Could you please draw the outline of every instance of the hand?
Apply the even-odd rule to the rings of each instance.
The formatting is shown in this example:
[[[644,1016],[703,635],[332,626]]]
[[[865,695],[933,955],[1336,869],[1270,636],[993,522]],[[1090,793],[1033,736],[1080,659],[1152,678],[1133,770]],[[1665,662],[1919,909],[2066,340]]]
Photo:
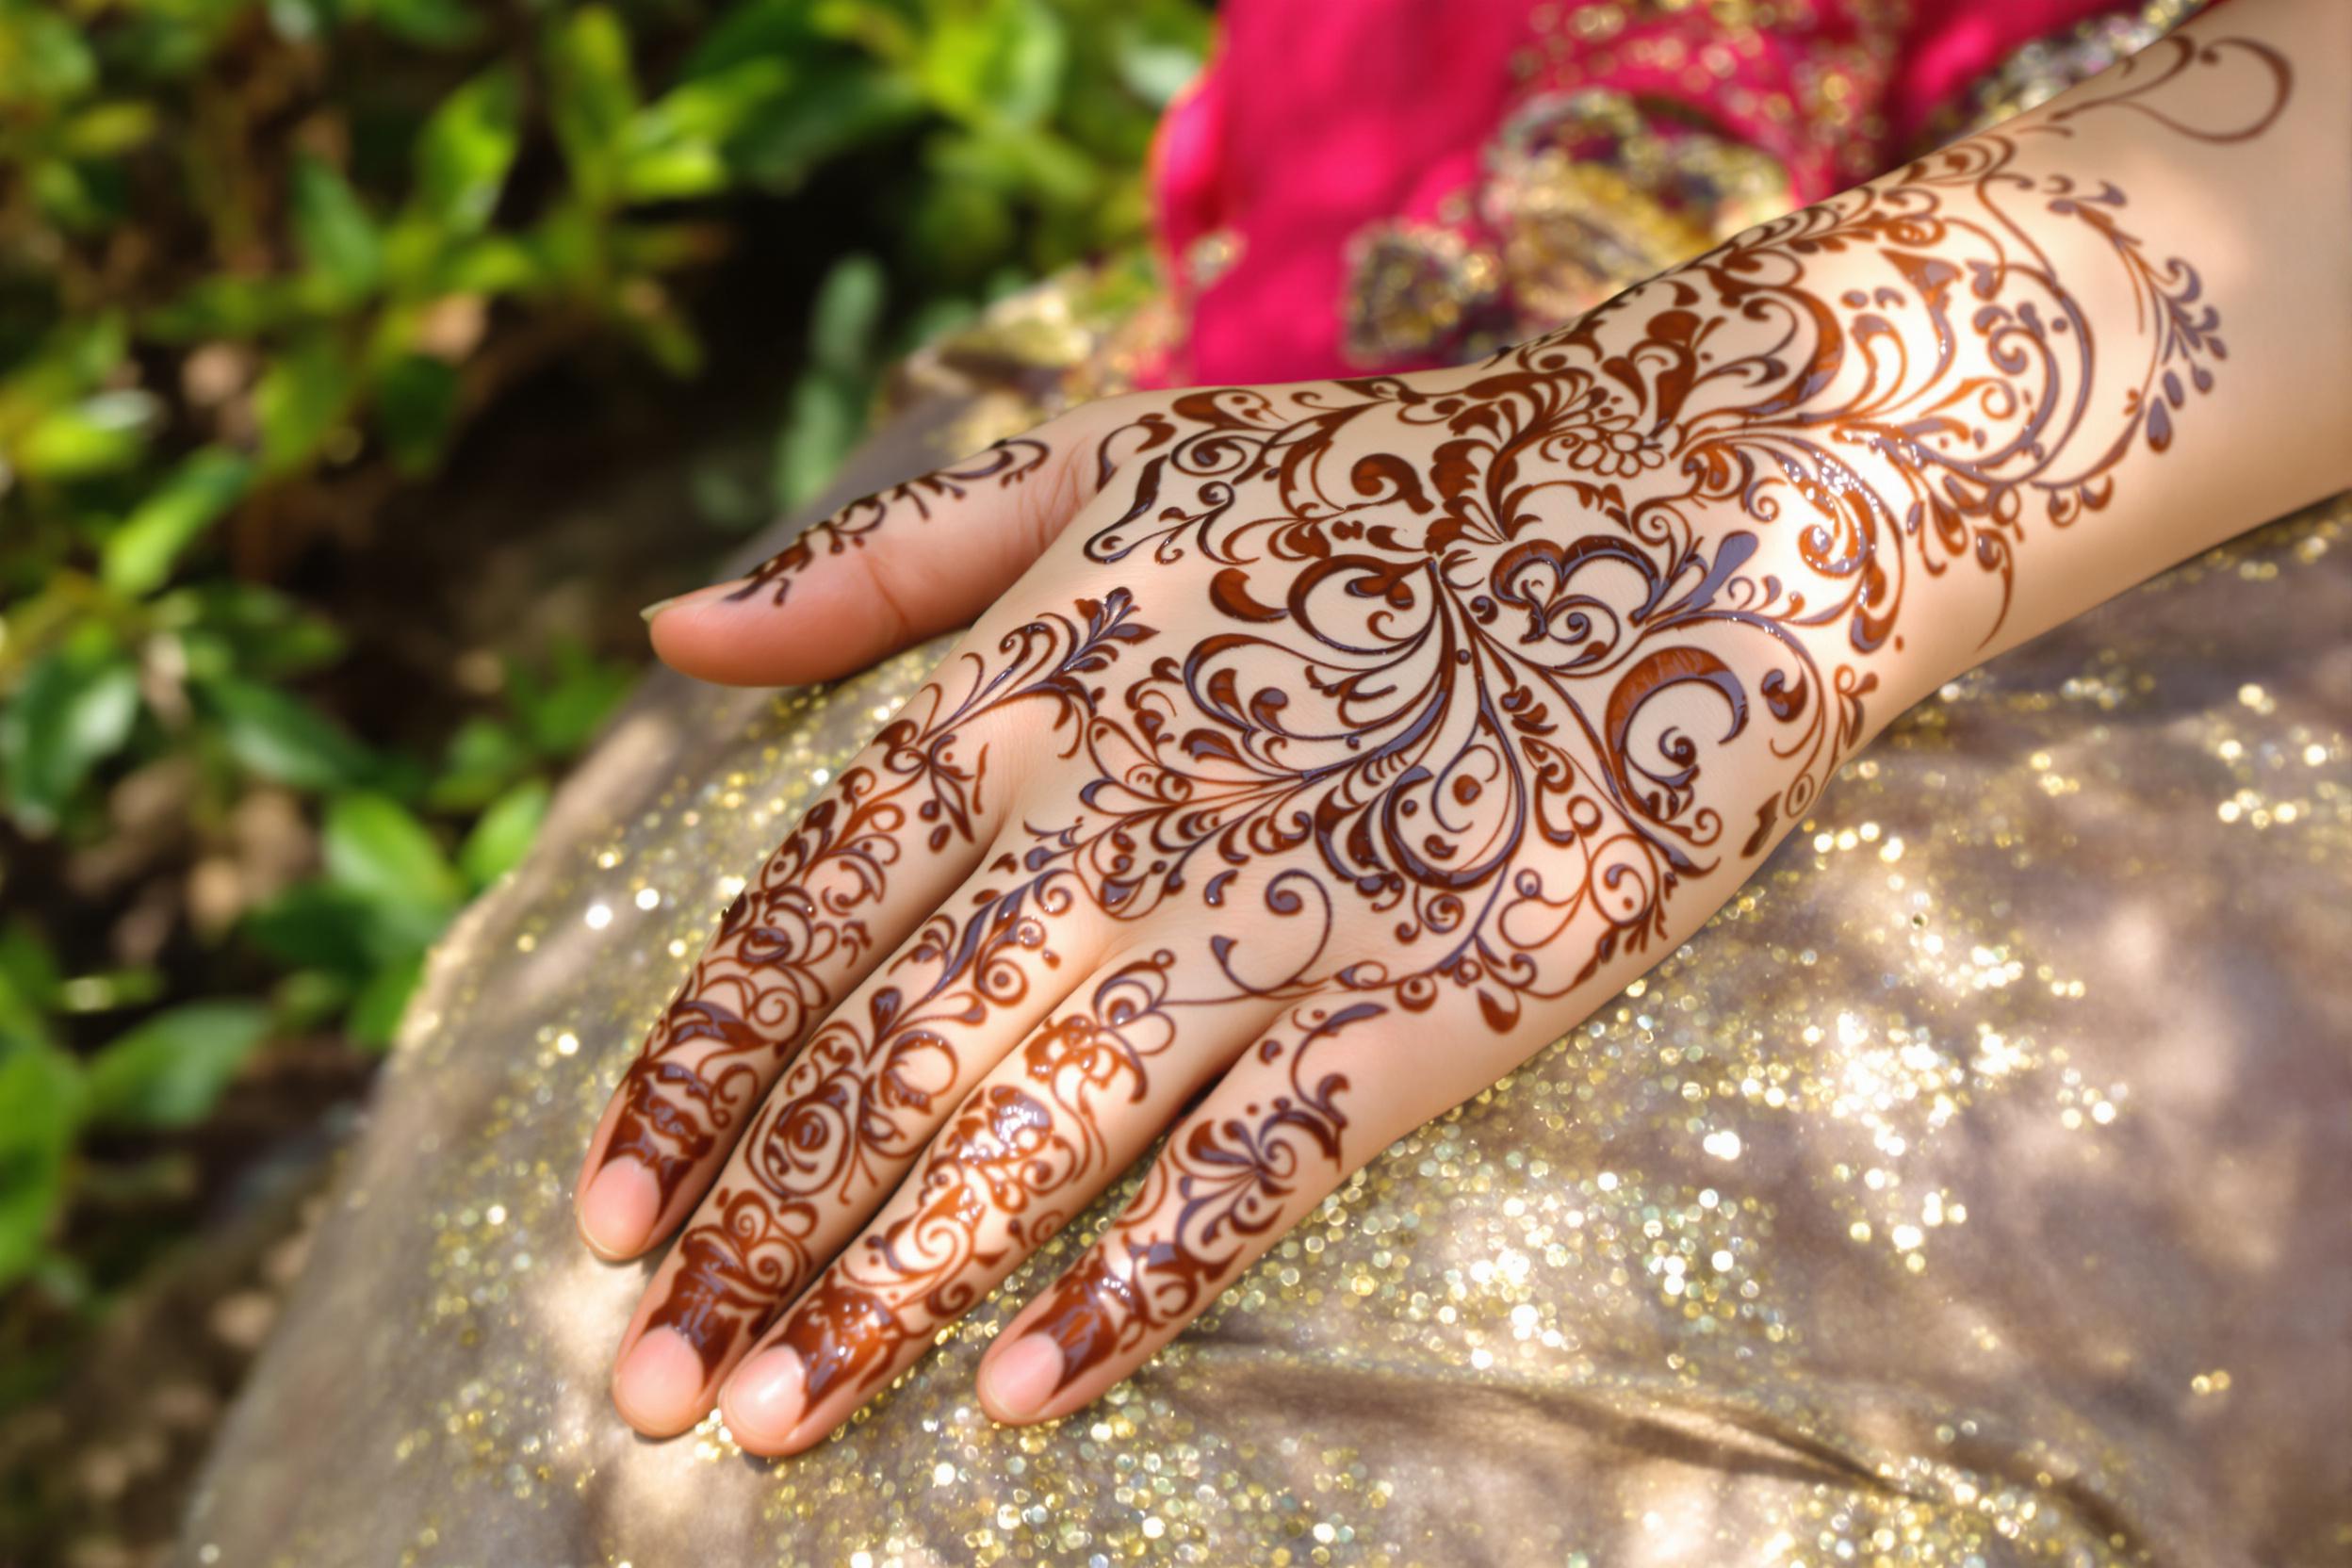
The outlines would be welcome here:
[[[605,1256],[630,1257],[686,1221],[624,1338],[614,1398],[642,1431],[678,1432],[718,1406],[753,1452],[795,1452],[829,1432],[1167,1133],[1138,1194],[1074,1266],[1019,1313],[982,1363],[981,1402],[1005,1422],[1067,1414],[1138,1366],[1364,1161],[1553,1041],[1699,926],[1804,813],[1841,760],[1904,705],[2020,627],[2021,561],[2115,502],[2168,449],[2219,373],[2218,316],[2187,262],[2151,255],[2122,225],[2123,197],[2059,174],[2026,130],[1979,137],[1833,202],[1773,222],[1485,366],[1420,375],[1127,398],[1098,404],[842,511],[749,579],[679,600],[654,622],[664,658],[714,679],[804,680],[839,673],[975,614],[977,627],[814,806],[735,904],[618,1089],[581,1173],[581,1229]],[[2248,44],[2280,101],[2285,63]],[[2038,128],[2063,153],[2066,114],[2048,113]]]

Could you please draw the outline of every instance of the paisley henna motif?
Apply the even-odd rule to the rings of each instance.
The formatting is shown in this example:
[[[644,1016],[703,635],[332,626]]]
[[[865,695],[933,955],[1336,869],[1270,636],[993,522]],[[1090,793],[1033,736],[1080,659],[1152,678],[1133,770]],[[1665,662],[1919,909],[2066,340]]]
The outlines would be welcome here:
[[[1143,1095],[1187,1018],[1247,1000],[1288,1018],[1255,1054],[1283,1090],[1180,1133],[1111,1236],[1054,1289],[1039,1324],[1063,1348],[1066,1384],[1201,1309],[1321,1178],[1347,1165],[1346,1076],[1316,1065],[1348,1030],[1462,1001],[1498,1036],[1689,928],[1667,918],[1677,889],[1762,855],[1872,729],[1885,668],[1928,583],[1985,582],[1983,638],[1999,633],[2036,531],[2073,528],[2111,505],[2128,458],[2161,458],[2227,353],[2217,311],[2186,261],[2152,258],[2126,229],[2120,190],[2035,170],[2021,149],[2096,108],[2164,116],[2147,94],[2191,66],[2251,51],[2285,93],[2286,64],[2258,43],[2181,44],[2156,76],[2021,130],[1964,140],[1849,194],[1762,225],[1544,336],[1460,373],[1175,394],[1103,441],[1098,520],[1070,546],[1119,590],[1032,621],[956,664],[797,833],[728,923],[629,1079],[615,1152],[667,1174],[706,1155],[743,1102],[731,1066],[834,1005],[808,978],[809,954],[867,939],[858,923],[915,819],[937,846],[971,832],[985,756],[962,760],[956,742],[983,713],[1036,709],[1065,793],[1028,803],[977,898],[931,919],[859,1010],[825,1020],[761,1109],[654,1315],[719,1364],[815,1276],[822,1222],[882,1194],[930,1146],[900,1217],[833,1263],[779,1333],[805,1364],[808,1396],[879,1382],[913,1345],[970,1307],[980,1276],[1039,1245],[1110,1172],[1102,1119]],[[960,1041],[1028,997],[1054,920],[1073,909],[1132,926],[1182,901],[1220,912],[1212,936],[1113,971],[949,1114],[941,1086],[967,1081]],[[1021,441],[849,510],[828,531],[837,552],[906,506],[1036,471],[1045,449]],[[2061,279],[2058,250],[2135,303],[2138,337],[2095,341],[2081,270]],[[1145,618],[1207,629],[1187,648],[1152,648]],[[788,549],[745,590],[783,589],[811,555]],[[812,890],[814,868],[840,866],[848,892]]]

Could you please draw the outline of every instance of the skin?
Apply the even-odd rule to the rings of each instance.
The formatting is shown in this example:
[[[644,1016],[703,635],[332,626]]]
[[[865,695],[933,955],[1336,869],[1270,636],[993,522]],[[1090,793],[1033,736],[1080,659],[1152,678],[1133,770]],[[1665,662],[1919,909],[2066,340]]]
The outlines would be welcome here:
[[[981,1365],[982,1405],[1010,1423],[1067,1415],[1133,1371],[1368,1158],[1552,1042],[1699,927],[1886,721],[1955,674],[2234,531],[2352,483],[2338,423],[2352,395],[2352,300],[2326,259],[2352,253],[2352,210],[2285,196],[2326,159],[2339,195],[2350,181],[2352,10],[2322,0],[2240,0],[2052,105],[1729,243],[1486,364],[1418,375],[1118,398],[843,510],[750,577],[664,606],[652,624],[662,657],[690,674],[743,683],[822,679],[974,616],[972,630],[753,877],[623,1079],[580,1173],[582,1235],[616,1261],[677,1233],[620,1345],[613,1396],[640,1431],[678,1433],[717,1405],[745,1448],[785,1455],[823,1439],[1160,1139],[1139,1192],[1072,1267],[1005,1327]]]

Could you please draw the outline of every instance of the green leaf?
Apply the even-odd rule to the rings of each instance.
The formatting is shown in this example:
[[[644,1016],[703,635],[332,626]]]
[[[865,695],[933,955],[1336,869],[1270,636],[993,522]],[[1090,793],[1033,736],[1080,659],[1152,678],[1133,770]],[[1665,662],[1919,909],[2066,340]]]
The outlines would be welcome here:
[[[485,18],[462,0],[375,0],[372,13],[386,32],[407,41],[442,49],[456,48],[474,41],[482,33]]]
[[[543,780],[531,779],[519,784],[493,803],[481,817],[459,850],[459,864],[470,886],[478,890],[488,886],[519,863],[532,842],[549,804],[550,789]]]
[[[14,105],[66,102],[86,94],[96,85],[99,68],[96,56],[70,17],[38,6],[10,6],[8,11],[6,47],[0,49],[0,103]]]
[[[799,83],[794,90],[765,105],[735,134],[729,150],[730,160],[750,181],[786,188],[796,186],[820,165],[853,149],[874,144],[916,122],[924,112],[921,90],[906,76],[854,60],[832,61]]]
[[[532,766],[536,759],[532,747],[514,727],[479,714],[462,722],[449,743],[440,773],[427,792],[426,804],[436,810],[464,811],[482,809]]]
[[[625,29],[616,13],[607,7],[589,5],[551,29],[547,49],[550,118],[577,185],[592,204],[603,204],[620,192],[620,142],[640,104]]]
[[[367,296],[383,278],[384,242],[360,200],[339,172],[317,158],[302,155],[294,162],[290,183],[291,220],[299,249],[312,275],[320,283],[330,302],[347,304]]]
[[[354,998],[345,1024],[353,1039],[364,1047],[382,1051],[393,1043],[408,1002],[421,980],[423,962],[421,955],[391,963],[372,975]]]
[[[682,84],[629,120],[623,133],[622,193],[633,201],[648,202],[682,199],[726,189],[735,176],[724,151],[727,141],[768,105],[785,96],[792,77],[779,60],[747,60],[724,72]]]
[[[21,915],[0,929],[0,1055],[18,1047],[53,1043],[49,1016],[60,1004],[64,982],[44,935]]]
[[[513,73],[501,66],[478,76],[449,96],[420,131],[416,152],[416,209],[451,234],[473,235],[488,224],[518,149],[520,92]]]
[[[776,451],[775,492],[780,509],[790,511],[808,503],[825,489],[861,433],[872,387],[864,377],[812,368],[799,378],[792,390]]]
[[[998,0],[993,4],[950,17],[927,30],[921,76],[933,101],[946,113],[968,123],[1035,126],[1053,109],[1069,57],[1069,33],[1059,14],[1040,0]]]
[[[384,795],[364,792],[341,796],[328,808],[322,830],[322,848],[329,878],[336,887],[374,903],[443,912],[453,910],[465,895],[462,881],[428,827],[397,802]]]
[[[428,280],[432,292],[449,293],[510,294],[525,292],[545,282],[549,269],[532,245],[513,236],[495,234],[465,240],[435,256]]]
[[[372,760],[366,747],[317,709],[281,689],[224,674],[207,678],[197,688],[201,698],[219,722],[223,741],[236,760],[253,773],[301,790],[321,791],[351,786],[369,772]]]
[[[83,1087],[75,1061],[61,1052],[42,1045],[0,1054],[0,1289],[24,1276],[41,1260],[48,1235],[65,1204],[67,1167],[78,1126]]]
[[[438,462],[455,424],[460,382],[455,368],[441,360],[423,354],[407,354],[393,361],[380,373],[375,389],[376,418],[393,463],[402,472],[411,476],[425,474]]]
[[[99,311],[60,324],[43,339],[28,361],[9,368],[3,386],[9,401],[29,408],[46,408],[69,402],[94,389],[123,368],[129,351],[129,335],[125,318],[118,311]]]
[[[352,390],[351,369],[340,346],[323,331],[302,339],[271,364],[255,389],[254,403],[262,433],[261,451],[265,470],[275,475],[307,466],[347,413]]]
[[[260,679],[283,678],[331,664],[345,652],[346,637],[330,620],[303,610],[287,596],[260,584],[219,580],[192,581],[154,600],[154,616],[159,625],[180,631],[192,678],[235,674]]]
[[[35,662],[0,716],[0,760],[15,821],[28,833],[42,834],[54,829],[71,797],[99,763],[114,754],[128,739],[140,704],[135,666],[102,629],[94,626]]]
[[[386,924],[367,900],[318,880],[295,885],[247,916],[240,928],[260,949],[286,965],[321,971],[353,983],[383,961],[411,954],[431,939],[432,928],[419,930]]]
[[[835,262],[819,286],[811,310],[808,339],[809,358],[826,370],[860,375],[871,369],[874,345],[887,297],[887,277],[881,263],[869,253],[854,253]]]
[[[634,672],[626,664],[599,662],[576,642],[555,647],[550,675],[545,680],[521,666],[509,667],[509,696],[533,746],[542,756],[564,760],[582,750],[633,683]]]
[[[296,280],[283,276],[257,277],[222,275],[197,281],[175,299],[152,313],[143,322],[145,329],[165,342],[185,343],[215,337],[247,339],[276,328],[302,312],[301,291]]]
[[[66,155],[79,158],[116,157],[144,145],[154,136],[158,121],[155,106],[132,99],[92,104],[77,111],[60,127],[58,146]]]
[[[253,466],[247,459],[219,448],[206,448],[190,456],[139,504],[105,545],[101,566],[103,581],[115,593],[140,597],[163,585],[178,558],[206,529],[242,497],[252,477]]]
[[[341,974],[312,969],[299,969],[286,976],[270,989],[270,1005],[280,1030],[289,1034],[304,1033],[325,1027],[346,1011],[353,993],[351,984]]]
[[[1200,45],[1191,38],[1173,38],[1156,34],[1131,22],[1113,30],[1112,52],[1118,77],[1126,90],[1153,109],[1162,109],[1200,74],[1203,61]]]
[[[202,1120],[270,1030],[270,1009],[256,1002],[216,1001],[186,1004],[153,1017],[104,1047],[90,1061],[88,1078],[90,1116],[95,1121],[139,1127],[183,1127]]]
[[[158,401],[144,392],[126,390],[98,393],[71,407],[59,409],[37,420],[18,440],[8,456],[10,464],[24,476],[53,481],[73,481],[117,470],[135,463],[145,451],[147,433],[159,409]]]

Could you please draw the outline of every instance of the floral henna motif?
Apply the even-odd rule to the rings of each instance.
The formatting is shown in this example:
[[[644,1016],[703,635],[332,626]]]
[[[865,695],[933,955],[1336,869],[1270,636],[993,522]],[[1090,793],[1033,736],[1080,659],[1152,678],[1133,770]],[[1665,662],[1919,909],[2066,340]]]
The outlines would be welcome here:
[[[1104,441],[1102,485],[1128,504],[1071,546],[1129,586],[1027,625],[959,663],[967,695],[901,724],[889,789],[961,801],[980,776],[951,761],[957,728],[1007,704],[1045,703],[1068,794],[1032,808],[971,908],[936,917],[899,964],[923,977],[821,1027],[749,1131],[744,1169],[683,1241],[685,1265],[653,1320],[689,1334],[714,1370],[740,1336],[810,1280],[820,1221],[889,1182],[921,1152],[938,1086],[963,1082],[957,1035],[1026,996],[1048,921],[1072,908],[1135,923],[1184,899],[1224,913],[1199,948],[1124,968],[1022,1048],[1017,1072],[968,1096],[921,1168],[906,1213],[829,1268],[783,1331],[808,1369],[808,1396],[886,1378],[905,1347],[968,1308],[982,1275],[1049,1236],[1106,1168],[1110,1107],[1139,1100],[1183,1011],[1252,999],[1288,1007],[1291,1024],[1259,1048],[1285,1092],[1191,1125],[1164,1152],[1124,1219],[1051,1295],[1039,1323],[1063,1348],[1066,1384],[1194,1314],[1243,1266],[1313,1181],[1347,1165],[1344,1076],[1313,1066],[1324,1043],[1365,1022],[1465,998],[1496,1036],[1689,928],[1667,914],[1678,888],[1763,854],[1870,730],[1872,700],[1922,583],[1956,578],[1992,583],[1984,639],[2000,631],[2034,531],[2070,528],[2110,505],[2128,457],[2165,453],[2191,396],[2210,391],[2227,350],[2193,267],[2151,258],[2122,224],[2123,193],[2033,168],[2022,148],[2098,107],[2158,114],[2129,77],[2123,90],[2019,131],[1964,141],[1845,196],[1763,225],[1538,339],[1461,373],[1178,394]],[[2051,252],[2099,260],[2137,305],[2138,337],[2100,342]],[[732,1013],[680,1005],[664,1030],[732,1050]],[[647,1095],[665,1109],[724,1105],[700,1072],[674,1088],[649,1065]],[[1015,480],[1043,460],[999,451],[951,481]],[[1189,648],[1143,651],[1153,622],[1209,628]],[[2258,44],[2218,44],[2195,61],[2251,50],[2286,89],[2286,65]],[[648,1115],[661,1149],[690,1144]]]
[[[744,599],[767,593],[773,605],[783,605],[794,580],[819,559],[864,547],[868,536],[892,519],[911,514],[916,522],[928,522],[935,504],[966,498],[972,488],[991,480],[1002,489],[1022,482],[1043,466],[1051,454],[1047,444],[1032,435],[1001,439],[977,455],[955,466],[936,470],[857,500],[807,530],[755,570],[730,599]]]

